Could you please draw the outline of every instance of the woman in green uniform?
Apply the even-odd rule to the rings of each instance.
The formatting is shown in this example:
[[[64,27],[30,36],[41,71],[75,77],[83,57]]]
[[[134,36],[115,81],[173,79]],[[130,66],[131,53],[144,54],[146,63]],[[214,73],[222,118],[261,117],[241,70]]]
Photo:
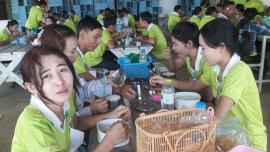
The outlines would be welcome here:
[[[215,19],[204,26],[201,30],[199,41],[202,48],[202,54],[205,61],[209,66],[213,66],[213,69],[208,71],[201,76],[199,80],[193,81],[183,81],[179,82],[173,81],[175,87],[185,90],[197,90],[207,86],[211,86],[213,94],[216,98],[215,114],[218,119],[224,119],[230,117],[235,117],[246,131],[250,146],[262,151],[266,151],[267,141],[266,129],[263,123],[263,120],[258,89],[252,72],[247,64],[240,60],[240,57],[236,53],[238,38],[238,29],[229,21],[225,19]],[[151,84],[164,83],[164,79],[158,76],[155,76],[150,79]]]
[[[75,107],[72,102],[68,102],[68,98],[73,94],[73,90],[78,91],[77,87],[79,83],[75,75],[75,71],[69,59],[60,51],[51,47],[45,46],[36,46],[26,53],[21,63],[21,71],[25,87],[31,94],[31,99],[30,104],[24,110],[18,119],[15,130],[11,148],[13,152],[22,151],[68,151],[75,151],[82,143],[84,134],[80,131],[72,128],[73,122],[70,120],[74,117]],[[106,136],[100,145],[98,145],[94,151],[105,152],[111,151],[115,144],[120,143],[128,137],[127,129],[122,124],[118,123],[113,125],[111,130],[106,133]],[[75,118],[73,120],[75,125],[77,123]]]
[[[1,31],[0,32],[0,46],[5,45],[17,38],[19,35],[20,34],[18,28],[19,28],[19,24],[16,20],[12,20],[7,22],[9,23],[7,24],[6,28],[5,28]]]

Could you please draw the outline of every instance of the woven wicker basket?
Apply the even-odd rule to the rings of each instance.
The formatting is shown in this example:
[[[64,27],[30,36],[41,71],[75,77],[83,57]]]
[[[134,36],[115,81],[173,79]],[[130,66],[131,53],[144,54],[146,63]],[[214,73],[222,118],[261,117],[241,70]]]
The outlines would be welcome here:
[[[216,127],[216,123],[214,120],[207,124],[200,125],[194,126],[192,118],[194,118],[200,112],[196,109],[188,109],[183,109],[165,112],[144,116],[137,118],[135,122],[136,126],[136,130],[137,152],[215,152]],[[157,131],[158,126],[163,129]],[[165,123],[159,123],[163,121]]]

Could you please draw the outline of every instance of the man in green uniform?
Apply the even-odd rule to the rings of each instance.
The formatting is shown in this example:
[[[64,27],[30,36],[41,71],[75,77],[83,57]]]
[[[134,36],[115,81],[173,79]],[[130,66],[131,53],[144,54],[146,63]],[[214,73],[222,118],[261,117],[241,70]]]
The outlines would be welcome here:
[[[172,33],[172,31],[175,25],[181,21],[181,17],[183,16],[184,12],[184,11],[180,5],[176,5],[174,8],[174,12],[170,13],[168,19],[167,26],[170,33]]]
[[[165,38],[162,32],[159,28],[158,26],[153,23],[152,22],[152,15],[148,12],[147,11],[140,14],[140,26],[143,28],[147,29],[148,33],[148,37],[139,36],[138,40],[144,43],[153,45],[154,48],[151,50],[150,54],[157,60],[161,60],[163,57],[163,52],[166,47],[167,49],[167,43]]]
[[[43,11],[47,4],[45,0],[40,0],[39,2],[38,0],[38,5],[36,6],[32,6],[29,13],[25,26],[27,30],[26,33],[27,31],[27,36],[30,37],[45,23],[42,22],[43,16],[44,18],[43,13]]]

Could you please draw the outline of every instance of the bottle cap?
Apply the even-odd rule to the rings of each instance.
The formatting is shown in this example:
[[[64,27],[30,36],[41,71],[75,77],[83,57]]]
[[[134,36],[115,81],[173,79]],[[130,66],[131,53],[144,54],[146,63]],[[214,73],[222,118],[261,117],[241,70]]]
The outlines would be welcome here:
[[[171,84],[172,83],[172,79],[165,79],[165,84]]]
[[[206,108],[206,103],[202,102],[198,102],[196,105],[196,108],[201,110],[205,110]]]

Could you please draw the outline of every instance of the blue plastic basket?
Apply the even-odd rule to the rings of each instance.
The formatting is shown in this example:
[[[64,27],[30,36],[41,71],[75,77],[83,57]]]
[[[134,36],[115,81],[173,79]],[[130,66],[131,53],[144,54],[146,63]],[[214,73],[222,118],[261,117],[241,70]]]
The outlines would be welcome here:
[[[123,70],[128,78],[145,78],[143,79],[149,78],[150,74],[150,71],[148,67],[151,62],[153,61],[151,57],[149,56],[147,56],[148,60],[147,62],[139,63],[129,63],[129,61],[128,57],[120,57],[117,61],[120,66],[121,70]]]

